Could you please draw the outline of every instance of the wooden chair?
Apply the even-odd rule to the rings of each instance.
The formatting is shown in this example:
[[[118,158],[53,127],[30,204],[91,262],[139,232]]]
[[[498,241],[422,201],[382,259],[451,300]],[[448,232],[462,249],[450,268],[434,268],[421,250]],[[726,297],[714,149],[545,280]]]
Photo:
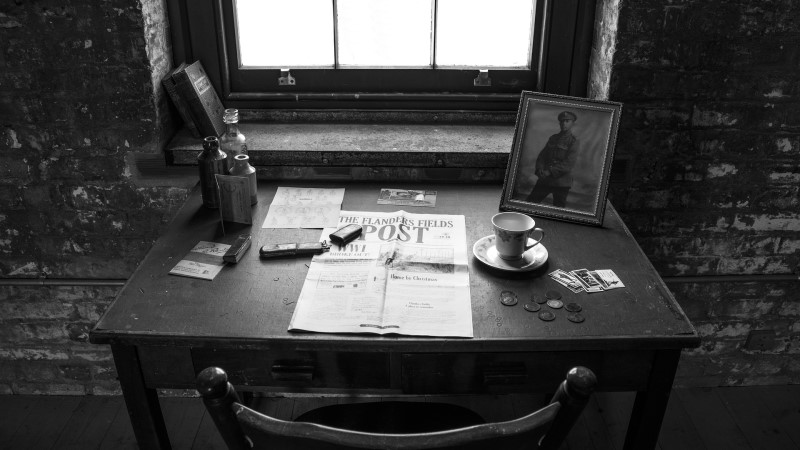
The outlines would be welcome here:
[[[202,397],[207,409],[228,447],[233,450],[248,450],[252,448],[281,450],[290,449],[312,450],[317,449],[482,449],[500,450],[522,448],[529,449],[557,449],[581,413],[596,385],[596,378],[592,371],[584,367],[576,367],[570,370],[558,388],[550,404],[528,415],[510,421],[487,423],[442,430],[399,434],[395,433],[383,433],[340,428],[316,423],[280,420],[260,413],[241,404],[236,392],[222,369],[215,367],[208,367],[197,376],[197,388]]]

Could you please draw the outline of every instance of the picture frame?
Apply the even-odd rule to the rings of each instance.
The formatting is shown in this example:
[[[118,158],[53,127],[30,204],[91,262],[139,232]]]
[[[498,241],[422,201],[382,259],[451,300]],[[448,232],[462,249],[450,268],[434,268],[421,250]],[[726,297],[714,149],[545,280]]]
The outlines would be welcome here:
[[[535,216],[598,226],[602,226],[611,167],[622,108],[622,103],[534,92],[522,91],[516,122],[513,143],[508,162],[499,210],[520,212]]]

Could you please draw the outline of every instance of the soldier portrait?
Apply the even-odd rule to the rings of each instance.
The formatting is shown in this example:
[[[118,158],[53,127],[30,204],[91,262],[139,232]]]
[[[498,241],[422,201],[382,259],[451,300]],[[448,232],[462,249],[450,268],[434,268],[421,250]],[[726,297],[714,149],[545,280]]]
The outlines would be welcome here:
[[[509,162],[501,207],[522,212],[535,211],[541,215],[549,215],[562,219],[594,222],[603,212],[611,161],[613,157],[613,148],[621,105],[611,102],[593,101],[535,93],[528,93],[531,98],[523,99],[514,138],[514,146]]]

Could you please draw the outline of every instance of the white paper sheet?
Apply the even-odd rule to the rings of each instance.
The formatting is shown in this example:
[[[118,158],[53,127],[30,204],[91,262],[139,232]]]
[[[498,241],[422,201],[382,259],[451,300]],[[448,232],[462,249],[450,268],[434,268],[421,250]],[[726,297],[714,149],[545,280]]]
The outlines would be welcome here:
[[[278,187],[277,191],[264,222],[261,228],[316,228],[335,227],[338,222],[338,218],[345,192],[345,188],[333,189],[287,187]]]

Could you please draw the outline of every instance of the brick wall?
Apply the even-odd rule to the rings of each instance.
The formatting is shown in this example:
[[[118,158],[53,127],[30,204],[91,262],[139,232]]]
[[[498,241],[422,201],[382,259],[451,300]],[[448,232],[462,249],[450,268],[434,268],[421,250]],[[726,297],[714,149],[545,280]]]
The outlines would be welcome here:
[[[683,355],[677,383],[697,385],[800,383],[800,295],[796,276],[800,263],[800,162],[800,4],[791,0],[754,2],[742,0],[643,0],[622,2],[609,98],[625,103],[616,155],[630,159],[631,182],[613,187],[610,195],[647,255],[665,279],[705,340],[701,348]],[[767,345],[745,345],[751,330],[766,330],[775,334]]]
[[[171,186],[139,185],[126,161],[132,153],[159,154],[174,125],[158,81],[171,64],[162,0],[115,0],[103,1],[0,2],[0,131],[0,279],[97,279],[113,281],[100,286],[0,286],[0,393],[32,393],[73,394],[114,392],[118,389],[109,350],[87,343],[87,333],[119,290],[113,282],[128,278],[186,195],[186,188]]]
[[[792,1],[621,1],[615,59],[610,68],[609,98],[625,103],[617,150],[619,157],[629,160],[631,178],[627,184],[613,186],[610,196],[649,257],[664,277],[706,277],[673,279],[669,284],[704,338],[704,346],[683,356],[678,383],[692,385],[797,383],[799,378],[800,300],[796,281],[782,281],[774,276],[796,273],[800,259],[798,200],[800,130],[798,101],[800,13]],[[185,186],[141,179],[132,161],[142,155],[157,155],[173,128],[173,119],[158,83],[170,60],[163,0],[0,2],[0,81],[0,279],[81,279],[124,280],[130,275],[187,193]],[[87,332],[119,290],[110,285],[12,286],[0,284],[0,393],[101,394],[118,390],[108,350],[86,343]],[[755,350],[744,347],[751,330],[773,331]],[[729,275],[733,282],[707,277]]]

